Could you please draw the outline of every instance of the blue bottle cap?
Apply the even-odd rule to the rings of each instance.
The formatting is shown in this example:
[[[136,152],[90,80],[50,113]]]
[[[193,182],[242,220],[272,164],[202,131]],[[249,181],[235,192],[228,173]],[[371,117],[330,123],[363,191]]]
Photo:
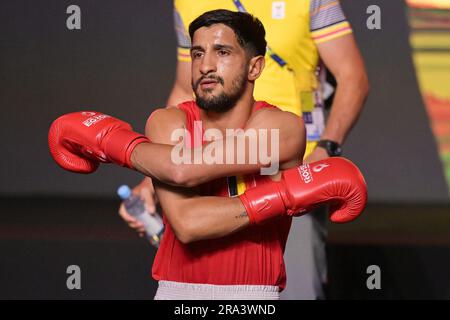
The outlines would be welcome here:
[[[128,185],[122,185],[117,189],[117,193],[122,200],[124,200],[130,197],[131,195],[131,190]]]

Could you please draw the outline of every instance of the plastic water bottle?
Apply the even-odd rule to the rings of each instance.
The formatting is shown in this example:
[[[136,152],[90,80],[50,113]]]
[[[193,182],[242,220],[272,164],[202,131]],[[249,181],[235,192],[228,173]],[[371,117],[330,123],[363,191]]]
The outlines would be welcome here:
[[[127,211],[130,215],[134,217],[141,222],[144,226],[147,239],[151,242],[151,244],[158,248],[164,231],[164,225],[162,219],[158,213],[150,213],[146,210],[144,202],[140,198],[139,196],[133,194],[131,190],[128,185],[123,185],[118,188],[117,193],[122,200]]]

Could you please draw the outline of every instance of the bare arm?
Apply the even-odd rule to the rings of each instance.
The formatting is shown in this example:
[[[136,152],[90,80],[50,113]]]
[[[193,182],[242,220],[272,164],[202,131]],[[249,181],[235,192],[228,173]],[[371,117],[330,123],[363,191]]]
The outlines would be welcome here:
[[[159,144],[151,137],[152,144],[140,144],[134,150],[131,158],[134,168],[147,176],[151,176],[167,184],[182,186],[195,186],[220,177],[250,173],[258,171],[262,167],[271,167],[273,174],[297,161],[302,158],[305,146],[305,130],[302,120],[294,114],[277,110],[261,110],[255,113],[244,129],[253,129],[256,135],[241,135],[228,140],[218,139],[204,146],[200,151],[202,162],[196,164],[193,151],[181,149],[182,143],[174,150],[172,145],[177,142],[171,140],[172,133],[184,127],[184,112],[175,108],[160,109],[152,115],[146,126],[146,134],[150,137],[158,135],[160,131],[165,132],[170,144]],[[275,130],[272,138],[269,133],[267,138],[260,138],[258,134],[260,129]],[[221,159],[222,163],[207,162],[206,159],[211,158],[211,150],[214,150],[215,159]],[[268,147],[266,151],[260,152],[260,142],[266,142]],[[185,161],[180,163],[179,159],[185,159],[184,150],[188,153],[187,158],[190,162]],[[238,154],[245,156],[238,162]],[[268,155],[270,149],[270,157],[262,159]],[[234,157],[228,157],[231,153]],[[272,141],[273,136],[277,139]]]
[[[154,179],[155,191],[159,199],[167,219],[174,231],[178,239],[183,243],[187,243],[203,239],[209,239],[221,237],[230,234],[248,226],[249,222],[245,209],[240,200],[236,198],[216,197],[199,197],[197,188],[189,188],[170,186]],[[163,126],[151,129],[146,132],[149,138],[156,143],[165,144],[173,143],[171,140],[171,125]]]
[[[336,79],[337,83],[337,88],[331,110],[322,139],[327,139],[335,141],[342,144],[358,118],[362,108],[364,101],[368,94],[369,88],[368,80],[363,60],[352,33],[345,36],[323,43],[317,45],[319,53],[326,66],[332,73]]]
[[[182,102],[194,99],[193,98],[193,92],[191,86],[191,62],[182,61],[178,60],[177,62],[175,82],[166,104],[169,107],[176,106]]]
[[[155,191],[167,218],[177,237],[181,242],[186,243],[200,240],[216,238],[225,236],[249,226],[249,220],[247,214],[243,205],[238,198],[217,197],[209,196],[201,197],[196,187],[189,188],[176,186],[171,186],[160,181],[154,180]],[[178,113],[177,109],[169,108],[158,111],[159,117],[164,117],[172,113],[172,121],[158,121],[162,118],[151,117],[158,123],[158,126],[149,126],[146,132],[147,136],[156,144],[172,147],[171,135],[173,128],[180,124],[175,125]],[[287,161],[285,165],[293,166],[298,164],[298,157],[293,161]],[[204,166],[192,164],[189,169],[194,170]],[[273,178],[279,178],[280,174]]]
[[[188,188],[168,186],[158,181],[154,181],[154,186],[164,212],[166,217],[172,228],[177,238],[184,243],[189,243],[195,241],[222,237],[231,234],[248,226],[249,220],[245,209],[241,202],[238,198],[219,197],[209,196],[202,197],[198,196],[196,188]]]

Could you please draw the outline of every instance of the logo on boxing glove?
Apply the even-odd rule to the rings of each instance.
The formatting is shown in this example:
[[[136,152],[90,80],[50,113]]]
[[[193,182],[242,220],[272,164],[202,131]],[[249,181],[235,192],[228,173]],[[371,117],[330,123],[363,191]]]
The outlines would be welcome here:
[[[329,164],[324,163],[322,164],[321,164],[314,166],[312,170],[317,173],[321,172],[323,169],[330,166]]]
[[[300,173],[301,178],[305,184],[307,184],[313,181],[313,180],[309,165],[307,164],[303,164],[305,165],[302,165],[298,168]]]
[[[309,164],[303,164],[298,168],[301,178],[305,184],[307,184],[313,181],[313,176]],[[326,163],[322,163],[322,164],[315,165],[312,169],[313,172],[318,173],[322,171],[324,169],[330,166],[330,165]]]
[[[83,124],[87,127],[89,127],[94,124],[106,118],[107,118],[111,117],[109,115],[101,114],[99,115],[93,116],[84,121],[83,120]]]

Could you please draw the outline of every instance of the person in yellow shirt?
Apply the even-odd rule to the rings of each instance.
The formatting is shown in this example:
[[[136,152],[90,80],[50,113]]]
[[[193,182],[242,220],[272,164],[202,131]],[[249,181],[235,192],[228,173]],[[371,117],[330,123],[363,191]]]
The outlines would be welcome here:
[[[262,100],[303,117],[307,131],[307,145],[304,162],[311,162],[341,154],[341,146],[360,114],[369,86],[364,64],[352,33],[352,29],[343,12],[339,1],[333,0],[276,1],[268,0],[174,0],[174,20],[178,43],[177,65],[175,82],[166,106],[175,106],[182,102],[193,98],[191,83],[190,40],[187,30],[190,23],[202,13],[219,8],[250,13],[259,18],[265,27],[268,46],[266,56],[266,66],[255,87],[254,95],[256,100]],[[287,286],[281,296],[285,299],[325,299],[324,286],[327,282],[327,273],[325,248],[327,212],[325,208],[294,221],[292,225],[285,253],[287,276]],[[325,121],[323,106],[324,89],[323,82],[325,66],[333,75],[337,83],[335,95],[327,121]],[[153,193],[150,179],[146,178],[133,191],[142,193],[150,210],[154,209]],[[122,204],[120,214],[131,227],[142,233],[143,229],[142,225],[127,214]]]

